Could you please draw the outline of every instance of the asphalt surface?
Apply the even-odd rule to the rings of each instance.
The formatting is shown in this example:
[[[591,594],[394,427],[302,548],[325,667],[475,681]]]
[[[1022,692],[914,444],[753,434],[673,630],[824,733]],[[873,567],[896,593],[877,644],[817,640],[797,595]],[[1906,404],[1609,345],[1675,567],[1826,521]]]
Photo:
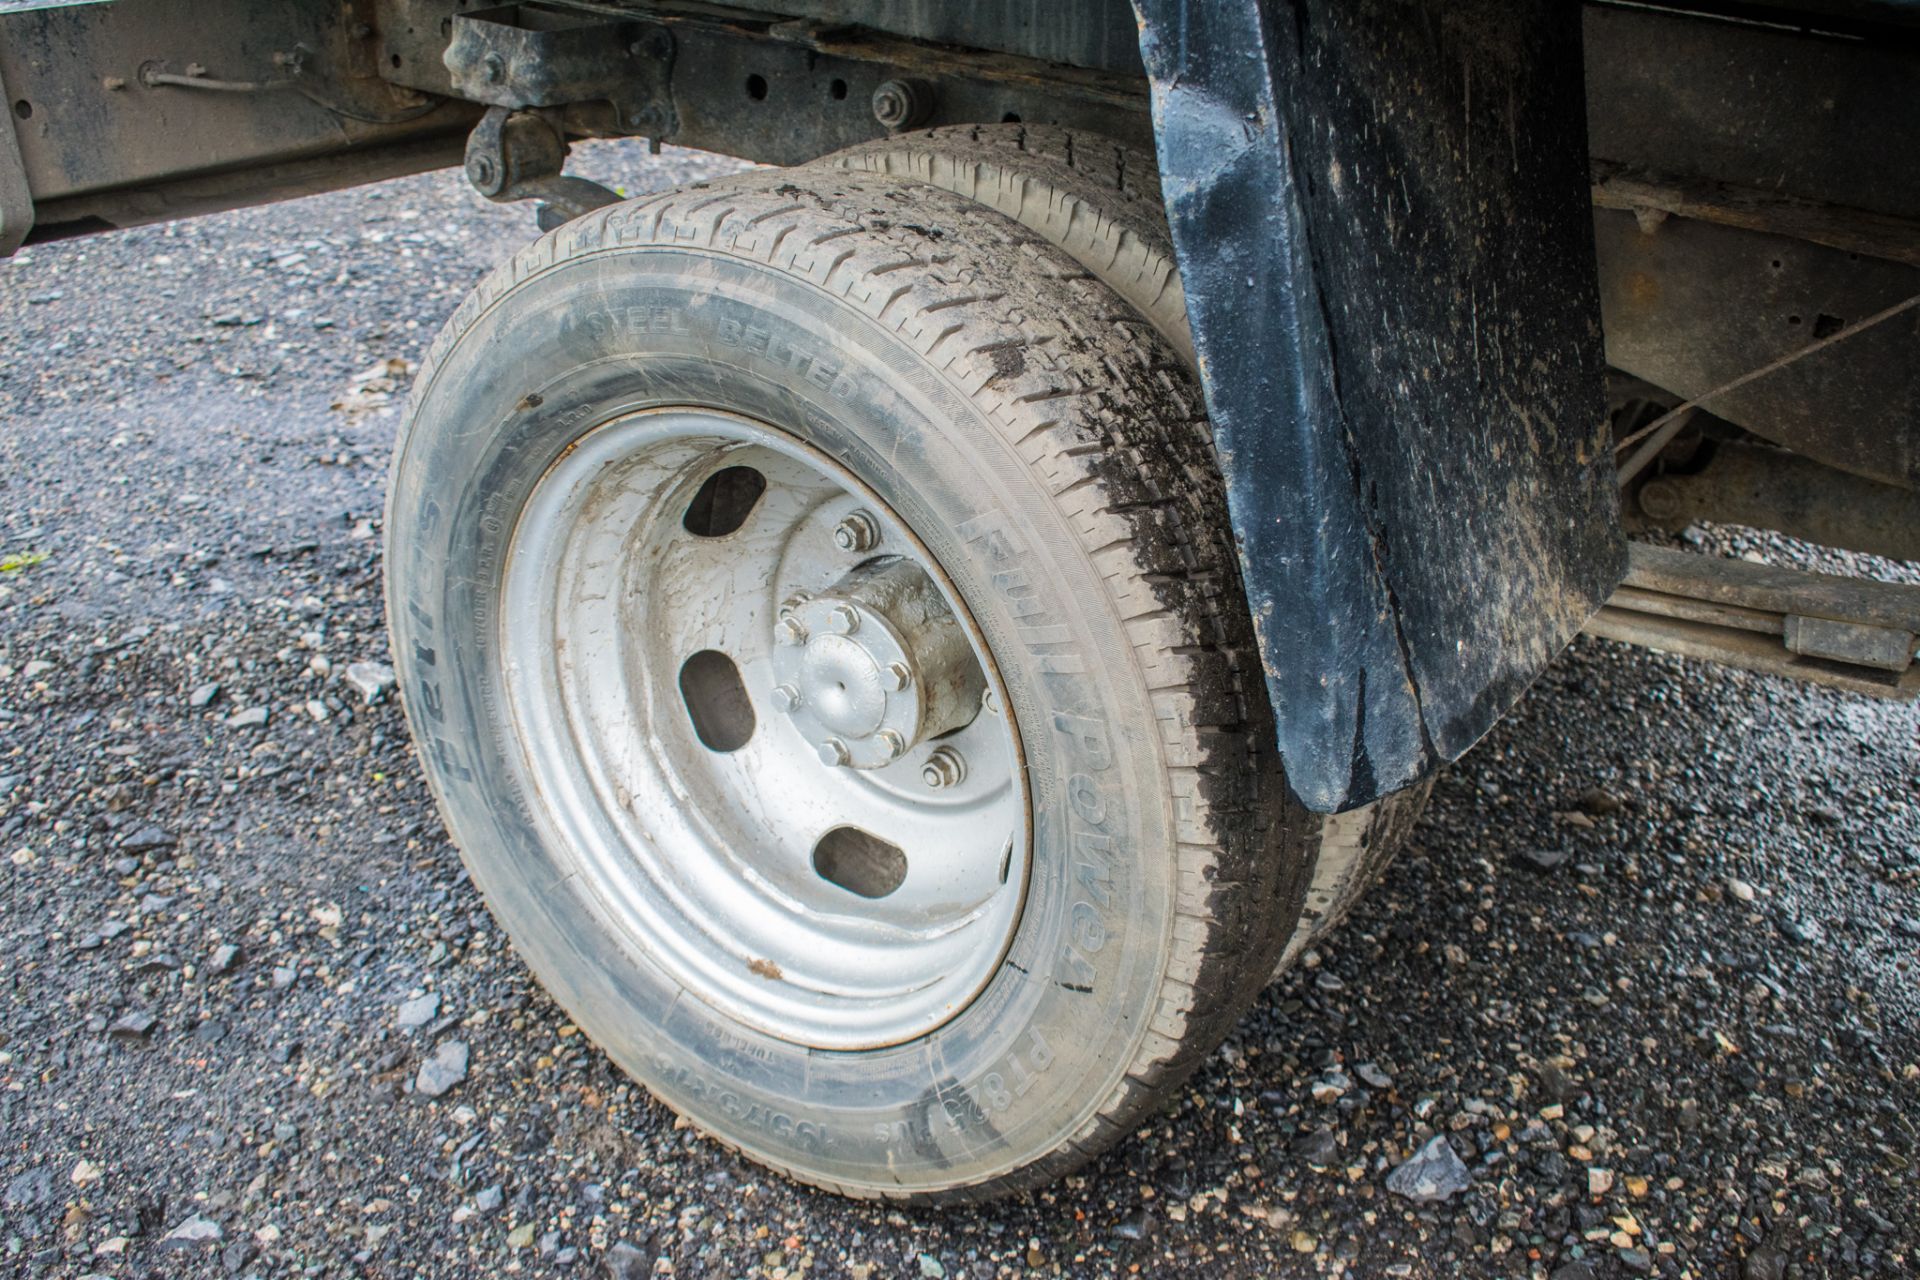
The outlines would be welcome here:
[[[0,271],[0,1011],[0,1273],[34,1276],[1201,1276],[1898,1276],[1920,1267],[1920,717],[1916,711],[1581,640],[1512,716],[1443,780],[1410,847],[1332,943],[1271,989],[1166,1116],[1081,1175],[1029,1197],[966,1213],[909,1213],[846,1202],[773,1178],[698,1136],[613,1070],[533,983],[467,882],[419,780],[399,708],[357,691],[348,668],[385,659],[378,533],[387,456],[411,364],[466,288],[533,230],[528,210],[488,207],[451,173],[33,250]],[[638,192],[731,169],[710,156],[591,148],[580,168]],[[1388,1173],[1439,1135],[1461,1164],[1446,1200],[1415,1201],[1388,1186]],[[1746,554],[1795,555],[1779,542],[1714,531],[1696,539]]]

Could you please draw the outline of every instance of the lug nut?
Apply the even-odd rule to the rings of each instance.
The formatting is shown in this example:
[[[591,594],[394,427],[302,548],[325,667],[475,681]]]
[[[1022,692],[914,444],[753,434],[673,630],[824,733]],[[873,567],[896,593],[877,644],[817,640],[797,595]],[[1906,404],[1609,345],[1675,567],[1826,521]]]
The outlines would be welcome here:
[[[846,604],[833,605],[827,612],[826,619],[829,630],[839,634],[851,634],[858,630],[860,623],[860,615],[852,605]]]
[[[776,625],[775,634],[777,642],[784,645],[802,645],[808,640],[807,628],[796,618],[783,616]]]
[[[837,738],[829,738],[818,744],[817,750],[821,762],[829,766],[840,766],[846,764],[849,758],[849,754],[846,744]]]
[[[951,747],[940,747],[934,751],[922,768],[922,780],[929,788],[940,789],[956,785],[964,779],[966,771],[963,757]]]
[[[912,674],[910,670],[904,663],[895,662],[889,664],[885,669],[891,691],[898,691],[907,689],[912,682]]]
[[[802,697],[798,689],[789,684],[782,684],[774,687],[771,692],[771,699],[776,709],[790,715],[796,712],[802,704]]]
[[[851,553],[865,553],[880,543],[880,531],[873,517],[865,510],[856,510],[842,519],[833,531],[834,544],[843,551]]]
[[[896,759],[905,751],[905,743],[900,734],[890,729],[882,729],[875,736],[876,740],[888,760]]]

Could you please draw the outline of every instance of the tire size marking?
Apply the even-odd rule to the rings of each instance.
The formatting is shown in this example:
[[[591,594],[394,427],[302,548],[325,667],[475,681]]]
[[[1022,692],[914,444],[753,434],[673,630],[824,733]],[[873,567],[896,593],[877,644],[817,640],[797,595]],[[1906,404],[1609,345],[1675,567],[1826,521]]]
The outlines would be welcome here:
[[[686,1067],[657,1056],[653,1064],[664,1080],[690,1098],[710,1106],[734,1121],[762,1131],[777,1140],[819,1154],[827,1153],[833,1146],[832,1136],[822,1126],[806,1121],[797,1121],[791,1116],[754,1101],[744,1099],[728,1087],[705,1080]]]
[[[923,1100],[918,1118],[873,1122],[872,1133],[875,1141],[894,1149],[918,1150],[936,1125],[950,1134],[980,1137],[990,1133],[992,1116],[1006,1112],[1032,1089],[1041,1075],[1056,1061],[1056,1054],[1038,1028],[1028,1028],[1025,1048],[1015,1047],[969,1086],[950,1079],[936,1083]]]
[[[1109,817],[1104,790],[1097,776],[1115,765],[1111,737],[1105,720],[1058,711],[1051,722],[1061,742],[1061,756],[1074,769],[1067,781],[1069,847],[1073,863],[1067,937],[1062,944],[1055,981],[1063,990],[1091,995],[1098,975],[1090,957],[1102,950],[1110,937],[1108,914],[1112,906],[1113,837],[1105,829]],[[1043,676],[1077,675],[1089,670],[1082,654],[1062,648],[1073,641],[1071,629],[1048,618],[1046,602],[1027,569],[1031,556],[996,509],[962,522],[956,532],[980,551],[989,569],[991,582],[1020,621],[1016,631]]]

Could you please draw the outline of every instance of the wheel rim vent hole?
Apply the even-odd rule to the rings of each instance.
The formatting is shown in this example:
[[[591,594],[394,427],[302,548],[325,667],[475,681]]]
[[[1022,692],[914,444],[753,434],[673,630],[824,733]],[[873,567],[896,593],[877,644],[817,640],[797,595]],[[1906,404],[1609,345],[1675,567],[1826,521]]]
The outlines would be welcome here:
[[[696,734],[703,745],[712,751],[724,753],[737,750],[750,740],[756,727],[755,713],[737,666],[727,655],[715,650],[703,650],[691,656],[683,665],[679,678],[681,693]]]
[[[682,518],[683,529],[696,536],[712,538],[723,537],[733,533],[743,526],[766,489],[766,480],[760,472],[749,466],[731,466],[720,470],[708,477],[695,494]]]
[[[832,829],[822,836],[813,849],[812,862],[817,874],[829,882],[861,897],[876,899],[888,896],[900,887],[906,877],[907,861],[903,849],[856,827],[843,826]]]
[[[747,77],[746,84],[746,92],[753,101],[764,101],[768,96],[769,87],[766,79],[758,74],[752,74]]]

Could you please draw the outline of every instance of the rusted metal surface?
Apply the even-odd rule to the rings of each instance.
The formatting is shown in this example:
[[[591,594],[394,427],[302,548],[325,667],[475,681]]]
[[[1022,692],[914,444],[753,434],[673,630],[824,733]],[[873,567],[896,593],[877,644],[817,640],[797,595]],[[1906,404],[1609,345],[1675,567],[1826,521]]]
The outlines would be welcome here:
[[[491,106],[468,140],[463,169],[474,188],[490,200],[503,203],[531,199],[541,202],[538,217],[542,229],[550,230],[589,211],[619,201],[620,195],[602,184],[561,172],[569,149],[556,126],[539,113]]]
[[[477,113],[464,103],[441,103],[349,69],[353,29],[342,6],[231,0],[147,0],[142,3],[79,4],[0,12],[0,80],[5,83],[26,180],[36,205],[34,239],[199,212],[447,164]]]
[[[1662,216],[1675,216],[1796,239],[1847,252],[1920,267],[1920,221],[1704,180],[1683,180],[1631,172],[1603,160],[1594,166],[1592,195],[1595,208],[1631,211],[1644,226],[1655,227]]]
[[[1901,162],[1920,136],[1920,57],[1912,32],[1880,31],[1873,37],[1820,35],[1779,23],[1729,22],[1693,13],[1669,13],[1643,5],[1588,5],[1585,26],[1590,73],[1590,129],[1592,156],[1633,171],[1712,182],[1896,217],[1920,218],[1920,166]],[[1903,6],[1875,5],[1883,15]]]
[[[665,24],[632,16],[613,18],[541,4],[511,4],[454,15],[444,58],[454,96],[514,110],[598,101],[609,103],[619,126],[650,136],[670,136],[677,131],[669,86],[675,58],[675,39]]]
[[[1646,223],[1621,210],[1594,211],[1607,351],[1610,363],[1689,400],[1920,292],[1920,269],[1789,238],[1676,217]],[[1920,339],[1920,310],[1893,319],[1740,388],[1712,398],[1712,413],[1829,465],[1896,485],[1920,485],[1920,362],[1913,354]]]
[[[885,136],[887,128],[874,118],[874,94],[890,81],[921,81],[933,88],[921,124],[932,125],[1018,120],[1092,130],[1137,145],[1151,145],[1152,134],[1146,87],[1140,76],[1085,66],[1062,65],[972,41],[961,44],[929,44],[886,29],[851,28],[826,16],[815,19],[705,5],[654,5],[639,14],[629,7],[589,0],[554,0],[539,7],[612,23],[643,16],[672,33],[674,66],[664,88],[675,115],[668,127],[635,126],[602,103],[576,102],[567,108],[566,126],[575,136],[641,135],[773,164],[801,164],[828,152]],[[455,21],[452,0],[380,0],[383,47],[398,65],[384,73],[398,84],[429,93],[458,93],[443,57]]]
[[[1633,544],[1628,575],[1613,599],[1586,625],[1588,634],[1881,697],[1912,700],[1920,696],[1920,666],[1913,661],[1920,639],[1920,588],[1751,563]]]
[[[1448,4],[1139,0],[1167,200],[1288,775],[1304,804],[1342,810],[1409,784],[1474,743],[1610,594],[1625,566],[1603,399],[1577,10],[1494,0]]]
[[[1779,449],[1736,441],[1718,441],[1705,447],[1705,461],[1649,478],[1632,496],[1640,516],[1661,527],[1676,531],[1697,520],[1776,530],[1807,541],[1902,560],[1920,561],[1920,493],[1854,476]]]

